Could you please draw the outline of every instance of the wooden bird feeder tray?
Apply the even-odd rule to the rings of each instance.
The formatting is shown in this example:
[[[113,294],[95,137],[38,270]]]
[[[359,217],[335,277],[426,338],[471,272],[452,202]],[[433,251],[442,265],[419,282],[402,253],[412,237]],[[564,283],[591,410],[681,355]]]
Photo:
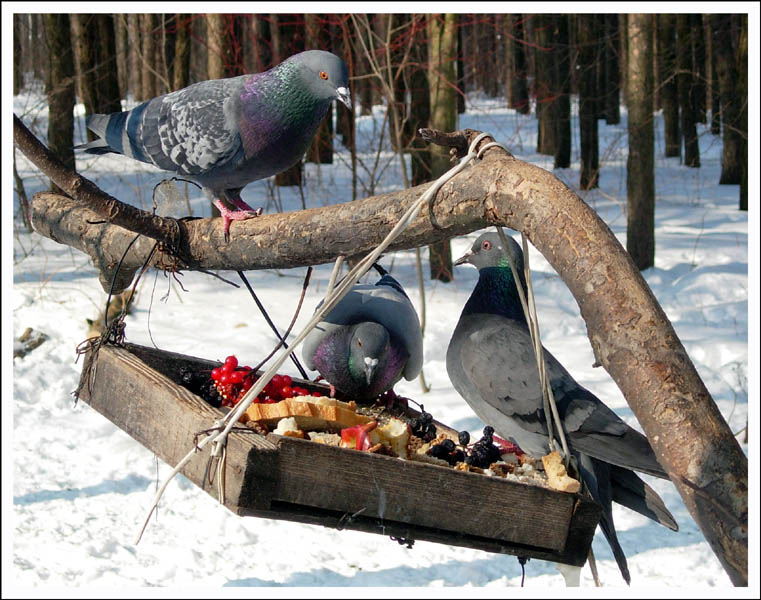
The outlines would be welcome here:
[[[270,434],[265,437],[251,430],[228,435],[224,504],[237,515],[279,519],[368,532],[412,540],[423,540],[580,566],[586,562],[601,507],[586,496],[555,491],[540,486],[426,463],[329,446],[299,439]],[[88,352],[83,369],[79,397],[171,466],[176,465],[192,446],[195,435],[211,427],[224,413],[180,385],[181,368],[212,369],[221,363],[131,344],[103,344],[97,353]],[[202,486],[211,443],[183,467],[182,474],[217,499],[217,484]],[[294,384],[327,394],[327,387],[294,378]],[[453,430],[435,421],[438,431]],[[410,408],[409,415],[419,414]]]

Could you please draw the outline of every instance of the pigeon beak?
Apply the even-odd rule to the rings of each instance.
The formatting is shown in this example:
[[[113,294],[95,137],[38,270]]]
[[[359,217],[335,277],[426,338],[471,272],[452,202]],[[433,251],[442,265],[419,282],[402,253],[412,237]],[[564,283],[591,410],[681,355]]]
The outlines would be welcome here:
[[[365,375],[367,384],[370,385],[376,368],[378,364],[378,359],[376,358],[365,357],[364,361],[365,363]]]
[[[336,95],[337,99],[341,101],[350,111],[352,107],[351,98],[349,89],[345,87],[340,87],[336,89]]]
[[[453,263],[456,267],[457,266],[470,262],[470,258],[475,254],[471,251],[468,251],[468,252],[458,259]]]

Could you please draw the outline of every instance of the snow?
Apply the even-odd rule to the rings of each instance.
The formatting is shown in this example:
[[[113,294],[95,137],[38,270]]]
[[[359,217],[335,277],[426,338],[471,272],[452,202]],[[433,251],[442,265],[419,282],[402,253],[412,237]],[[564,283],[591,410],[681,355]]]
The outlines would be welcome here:
[[[4,217],[4,238],[13,237],[12,258],[4,245],[4,265],[13,272],[12,295],[3,294],[4,331],[11,314],[14,340],[29,326],[50,338],[26,357],[13,359],[12,379],[6,376],[3,409],[4,562],[3,587],[23,596],[89,594],[129,596],[136,587],[170,587],[191,596],[226,593],[237,587],[329,588],[332,595],[345,595],[348,587],[429,587],[415,594],[459,595],[525,593],[565,586],[563,578],[552,562],[528,561],[524,592],[507,591],[521,585],[521,570],[516,557],[419,541],[409,550],[384,536],[265,519],[237,517],[180,475],[169,486],[139,545],[133,544],[157,488],[171,468],[84,403],[72,401],[82,365],[75,348],[87,335],[86,318],[95,318],[107,299],[87,255],[24,230]],[[662,156],[663,121],[656,115],[656,266],[643,272],[732,431],[739,432],[748,420],[749,368],[749,299],[757,301],[757,276],[749,277],[748,213],[737,211],[739,186],[718,185],[722,141],[700,125],[701,169],[690,169]],[[142,280],[135,310],[126,319],[127,341],[210,359],[236,354],[244,364],[255,364],[276,342],[244,287],[234,288],[204,273],[184,272],[178,281],[151,270]],[[674,533],[616,504],[613,517],[629,563],[634,594],[688,595],[720,587],[722,594],[738,594],[671,483],[642,475],[662,497],[680,526]],[[616,385],[604,370],[592,368],[594,359],[576,301],[545,259],[532,248],[530,257],[543,344],[585,385],[634,427],[640,427]],[[426,282],[425,377],[432,390],[424,395],[418,381],[400,383],[395,390],[424,403],[436,419],[477,436],[483,426],[448,383],[443,355],[459,313],[477,278],[474,268],[457,267],[453,283]],[[618,126],[600,122],[601,189],[580,193],[625,244],[626,219],[626,112]],[[472,95],[458,125],[490,132],[519,158],[552,170],[552,157],[536,155],[536,121],[506,108],[501,101]],[[163,178],[159,171],[121,156],[77,157],[78,169],[115,197],[149,210],[151,189]],[[363,165],[358,197],[398,189],[402,178],[398,160],[385,143],[376,156],[381,106],[372,115],[358,118],[357,131]],[[275,323],[284,328],[295,312],[305,268],[253,271],[246,274]],[[306,165],[305,201],[307,208],[351,200],[351,180],[345,151],[333,165]],[[261,180],[244,189],[244,201],[270,212],[301,208],[299,192]],[[627,593],[603,534],[596,532],[593,547],[605,593]],[[413,250],[388,254],[383,262],[406,289],[416,307],[420,305]],[[47,110],[38,93],[14,97],[14,111],[44,139]],[[332,265],[316,267],[295,331],[299,331],[324,292]],[[29,196],[47,185],[20,153],[16,153],[18,169]],[[574,138],[574,165],[554,173],[575,190],[579,180],[578,139]],[[187,187],[194,216],[209,216],[209,207],[198,189]],[[453,257],[462,255],[479,232],[451,240]],[[580,573],[584,597],[594,585],[588,565]],[[9,362],[10,331],[3,336],[4,374]],[[286,362],[279,372],[298,375],[292,363]],[[754,220],[758,221],[757,194],[751,193]],[[83,140],[80,105],[76,135]],[[379,179],[371,177],[377,156]],[[235,273],[222,273],[227,280],[238,281]]]

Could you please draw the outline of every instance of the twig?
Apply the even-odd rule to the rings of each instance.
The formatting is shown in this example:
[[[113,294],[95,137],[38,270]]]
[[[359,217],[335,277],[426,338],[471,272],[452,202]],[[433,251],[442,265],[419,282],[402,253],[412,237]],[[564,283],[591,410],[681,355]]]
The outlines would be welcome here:
[[[312,267],[310,266],[307,270],[298,304],[293,317],[284,335],[280,340],[280,341],[265,359],[260,362],[257,366],[253,368],[251,372],[255,373],[282,347],[288,348],[285,342],[293,327],[300,312],[312,272]],[[290,355],[292,359],[294,359],[296,365],[299,369],[304,379],[309,380],[308,376],[301,365],[291,352]]]
[[[281,336],[277,328],[273,322],[250,284],[242,271],[236,271],[244,283],[254,300],[265,320],[275,334],[280,343],[276,349],[281,345],[287,348],[285,340],[288,334]],[[291,355],[292,361],[304,379],[308,379],[308,375],[298,359],[295,355]],[[307,272],[301,298],[296,313],[298,315],[304,295],[311,271],[311,266]]]

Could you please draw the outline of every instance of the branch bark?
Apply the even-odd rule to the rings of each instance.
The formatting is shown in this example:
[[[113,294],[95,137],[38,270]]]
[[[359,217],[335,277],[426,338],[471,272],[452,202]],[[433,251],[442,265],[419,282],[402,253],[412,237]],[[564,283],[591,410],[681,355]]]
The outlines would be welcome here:
[[[735,585],[747,585],[747,460],[668,320],[634,263],[604,222],[576,194],[550,172],[517,159],[495,146],[484,151],[483,159],[445,184],[437,195],[433,213],[441,229],[434,228],[427,214],[418,217],[389,250],[414,248],[493,225],[503,225],[523,232],[563,279],[579,305],[596,358],[617,383],[690,512]],[[409,189],[322,208],[263,216],[232,225],[232,242],[224,244],[220,218],[178,222],[180,234],[177,246],[185,268],[244,270],[301,266],[329,262],[339,255],[354,255],[368,252],[378,244],[412,202],[431,184],[425,184]],[[118,257],[134,235],[115,225],[87,223],[97,214],[69,198],[42,192],[32,199],[33,225],[40,233],[85,251],[96,259],[106,252]],[[135,268],[147,257],[147,245],[135,244],[125,262]],[[479,132],[467,130],[455,134],[469,141]]]

